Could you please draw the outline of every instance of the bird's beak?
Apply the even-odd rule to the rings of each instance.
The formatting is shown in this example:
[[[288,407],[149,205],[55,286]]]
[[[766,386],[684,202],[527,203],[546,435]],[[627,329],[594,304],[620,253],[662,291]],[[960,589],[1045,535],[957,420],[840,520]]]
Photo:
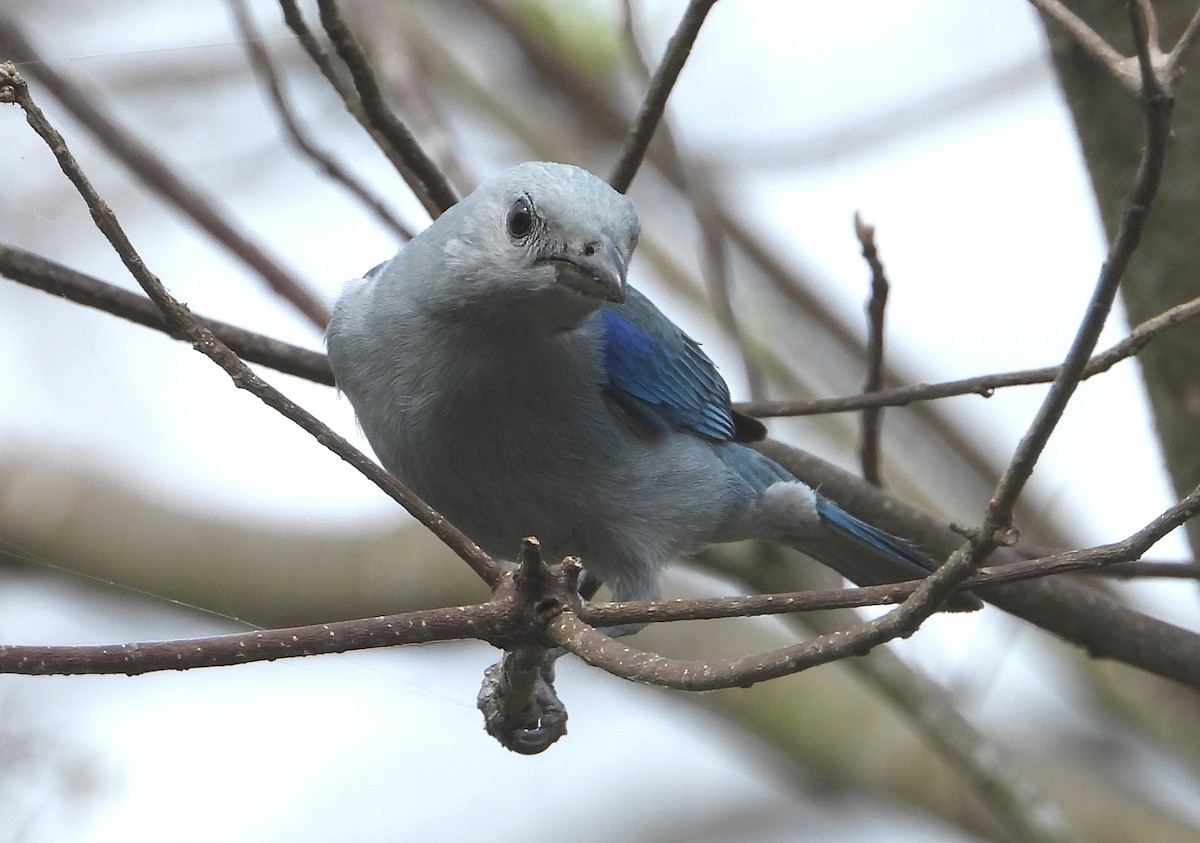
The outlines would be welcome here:
[[[569,247],[547,258],[557,266],[557,282],[587,295],[607,301],[619,303],[624,302],[627,270],[626,262],[608,235],[601,235],[596,239],[588,242],[581,247]]]

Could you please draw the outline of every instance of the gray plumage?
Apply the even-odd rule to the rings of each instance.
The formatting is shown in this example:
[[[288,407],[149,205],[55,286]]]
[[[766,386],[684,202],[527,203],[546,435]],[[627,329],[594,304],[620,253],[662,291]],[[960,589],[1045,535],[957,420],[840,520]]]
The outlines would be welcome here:
[[[736,441],[751,435],[758,424],[732,412],[725,384],[704,352],[625,280],[640,223],[628,199],[588,172],[564,164],[526,163],[501,171],[435,221],[391,260],[349,284],[337,301],[326,339],[336,382],[352,403],[364,433],[384,466],[495,557],[512,558],[522,536],[537,535],[549,560],[577,554],[590,572],[610,585],[617,599],[654,599],[663,565],[714,543],[761,537],[796,546],[862,584],[917,578],[934,565],[909,545],[847,514],[771,461]]]

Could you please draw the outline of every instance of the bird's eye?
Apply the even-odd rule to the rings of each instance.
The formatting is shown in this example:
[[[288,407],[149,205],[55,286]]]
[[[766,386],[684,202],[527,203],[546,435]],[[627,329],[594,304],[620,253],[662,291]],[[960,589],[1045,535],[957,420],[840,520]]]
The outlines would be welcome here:
[[[529,235],[534,225],[534,215],[532,207],[527,197],[521,197],[515,201],[508,213],[506,224],[509,235],[515,239],[522,239]]]

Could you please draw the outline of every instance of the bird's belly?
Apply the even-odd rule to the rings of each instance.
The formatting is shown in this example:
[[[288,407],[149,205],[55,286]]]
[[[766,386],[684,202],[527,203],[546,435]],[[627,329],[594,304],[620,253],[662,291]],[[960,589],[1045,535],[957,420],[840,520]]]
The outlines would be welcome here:
[[[496,417],[468,403],[430,402],[408,421],[411,434],[390,469],[430,504],[494,556],[512,559],[523,536],[537,536],[549,560],[577,554],[603,577],[620,575],[616,569],[635,557],[670,557],[697,549],[694,539],[725,504],[713,490],[713,456],[709,445],[690,438],[667,436],[650,441],[623,426],[603,403],[567,417],[586,421],[567,424],[534,401],[509,413],[500,424],[490,423]]]
[[[537,414],[513,413],[498,424],[470,407],[456,407],[427,421],[415,419],[412,428],[416,433],[397,456],[395,472],[419,494],[490,553],[511,559],[521,538],[535,534],[547,549],[565,550],[595,498],[610,494],[622,466],[607,461],[586,434],[568,425],[545,423]]]

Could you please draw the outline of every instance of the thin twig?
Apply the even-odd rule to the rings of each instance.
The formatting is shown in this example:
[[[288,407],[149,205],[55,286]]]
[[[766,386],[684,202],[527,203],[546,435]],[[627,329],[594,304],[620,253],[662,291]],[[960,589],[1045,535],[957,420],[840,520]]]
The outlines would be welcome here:
[[[375,70],[376,78],[395,99],[398,105],[408,116],[409,124],[417,135],[425,139],[426,147],[453,188],[465,192],[480,181],[463,164],[463,152],[458,143],[459,139],[434,95],[440,92],[442,80],[431,75],[429,66],[419,60],[421,41],[426,36],[419,24],[418,4],[408,3],[358,4],[364,47],[376,61]]]
[[[26,285],[175,336],[150,300],[35,254],[0,243],[0,275]],[[940,383],[919,384],[842,397],[801,401],[745,402],[734,405],[739,411],[756,417],[801,416],[858,410],[873,406],[905,406],[911,403],[972,394],[988,397],[997,389],[1051,382],[1061,369],[1061,365],[1007,373],[999,373]],[[201,316],[201,320],[240,356],[273,369],[327,385],[334,385],[328,363],[322,354]],[[1090,359],[1083,376],[1088,379],[1135,355],[1160,334],[1200,316],[1200,297],[1176,306],[1138,325],[1121,341]]]
[[[872,406],[905,406],[914,402],[973,394],[989,398],[997,389],[1015,386],[1040,384],[1053,381],[1063,369],[1060,365],[1003,373],[989,374],[940,383],[910,385],[850,396],[802,401],[773,401],[741,402],[734,406],[741,412],[758,417],[800,416],[857,410]],[[1154,339],[1166,331],[1200,316],[1200,297],[1171,308],[1139,324],[1123,339],[1090,359],[1084,369],[1083,378],[1087,379],[1109,370],[1118,363],[1136,355]]]
[[[541,79],[563,91],[568,102],[586,104],[586,112],[581,109],[580,118],[610,136],[618,136],[625,124],[620,109],[608,91],[596,85],[553,52],[506,9],[486,0],[475,0],[475,6],[493,18],[524,52]],[[795,268],[775,255],[761,232],[719,206],[712,209],[730,241],[784,296],[829,333],[836,343],[850,354],[860,354],[858,332],[851,329],[813,292],[812,285],[801,279]],[[954,453],[986,483],[991,483],[999,470],[979,446],[963,436],[951,421],[935,410],[919,405],[913,412],[947,450]],[[456,72],[454,78],[472,98],[490,108],[510,131],[537,149],[545,150],[549,145],[544,137],[530,130],[522,121],[522,116],[490,94],[481,83],[443,50],[440,56]],[[656,146],[649,153],[659,170],[681,189],[681,176]],[[891,372],[888,379],[903,382],[914,379]],[[437,45],[429,42],[428,49],[435,49]],[[668,266],[664,271],[671,272],[675,268]]]
[[[339,11],[335,0],[318,0],[320,19],[337,53],[350,72],[364,112],[369,122],[404,163],[400,173],[431,216],[435,218],[458,201],[455,192],[433,160],[428,156],[404,124],[387,106],[366,56]]]
[[[1130,16],[1136,16],[1134,36],[1135,49],[1139,55],[1139,62],[1144,52],[1145,61],[1142,65],[1142,72],[1155,75],[1155,55],[1161,55],[1160,46],[1160,33],[1157,13],[1151,0],[1129,0],[1131,6],[1137,6],[1136,10],[1129,8]]]
[[[406,487],[312,415],[261,379],[223,343],[191,314],[187,307],[171,296],[157,276],[148,270],[110,208],[97,193],[68,149],[65,141],[31,98],[27,85],[10,63],[0,64],[0,89],[24,110],[29,124],[43,140],[86,203],[98,228],[110,242],[124,264],[175,331],[187,338],[195,348],[221,366],[239,388],[245,389],[298,425],[377,485],[449,546],[491,587],[500,580],[500,567],[464,534]]]
[[[893,638],[911,633],[944,598],[943,591],[959,580],[962,568],[973,564],[968,546],[962,547],[942,568],[921,582],[901,584],[913,593],[903,605],[876,619],[853,628],[823,635],[812,641],[725,662],[711,662],[673,659],[638,651],[603,636],[568,611],[551,623],[549,629],[554,640],[591,664],[622,678],[676,689],[698,691],[741,686],[797,672],[847,656],[860,655]],[[1024,566],[1058,567],[1060,571],[1135,558],[1167,532],[1200,513],[1200,488],[1134,535],[1117,544],[1084,551],[1074,551],[1034,563],[1021,563],[976,575],[981,579],[1016,575]],[[1200,688],[1200,669],[1195,668],[1200,655],[1200,637],[1190,634],[1192,654],[1176,652],[1173,657],[1183,665],[1169,676],[1190,687]],[[610,614],[595,613],[607,623],[621,616],[615,611]]]
[[[98,309],[167,334],[175,339],[187,340],[167,320],[151,300],[145,296],[99,280],[37,255],[0,243],[0,275],[73,302]],[[328,360],[323,353],[290,344],[217,320],[196,315],[197,320],[240,357],[250,362],[262,364],[278,371],[333,387],[334,381]]]
[[[703,691],[734,687],[748,687],[755,683],[792,674],[847,657],[861,655],[886,642],[910,635],[938,608],[964,578],[962,569],[970,563],[969,553],[958,551],[940,568],[918,583],[904,603],[881,616],[848,629],[821,635],[813,640],[766,653],[720,662],[673,659],[632,649],[602,635],[570,612],[565,612],[550,622],[547,629],[553,640],[589,663],[621,678],[680,690]]]
[[[1157,75],[1155,57],[1161,55],[1158,49],[1158,30],[1157,15],[1150,0],[1128,0],[1127,7],[1140,75],[1140,85],[1139,92],[1147,101],[1165,95],[1162,82]]]
[[[975,587],[972,592],[992,604],[1081,648],[1091,656],[1110,658],[1175,681],[1182,676],[1200,678],[1200,635],[1147,615],[1096,589],[1063,578],[1042,578],[1032,581]],[[894,534],[916,542],[937,558],[950,554],[961,545],[961,534],[950,531],[943,521],[862,481],[858,476],[795,448],[769,441],[754,446],[808,485],[819,488],[849,512]],[[1013,549],[1000,549],[996,561],[1022,558]]]
[[[1165,73],[1168,89],[1173,90],[1178,85],[1183,73],[1184,65],[1200,34],[1200,8],[1198,8],[1189,22],[1183,33],[1169,55],[1167,60]]]
[[[704,20],[716,0],[691,0],[666,50],[647,92],[633,126],[626,138],[608,182],[619,192],[626,192],[638,170],[663,113],[668,98],[684,66]]]
[[[506,628],[511,607],[501,602],[491,601],[477,605],[416,611],[402,614],[281,629],[247,631],[234,634],[178,640],[104,645],[0,645],[0,674],[52,675],[107,674],[139,675],[148,672],[234,665],[285,658],[442,641],[486,638]]]
[[[1116,579],[1130,580],[1135,579],[1179,579],[1200,580],[1200,563],[1136,561],[1115,564],[1102,568],[1085,570],[1085,573],[1106,576]]]
[[[1021,440],[989,503],[980,537],[974,544],[982,556],[999,544],[1013,540],[1012,511],[1051,435],[1082,378],[1086,366],[1113,305],[1121,281],[1137,248],[1162,175],[1170,129],[1173,100],[1165,95],[1155,75],[1149,54],[1148,35],[1138,4],[1130,3],[1129,10],[1143,76],[1143,94],[1146,140],[1137,172],[1127,197],[1120,227],[1102,269],[1083,319],[1061,368],[1028,430]]]
[[[301,126],[284,92],[281,80],[254,24],[246,5],[246,0],[230,0],[230,7],[252,67],[271,104],[284,130],[284,135],[300,153],[308,157],[331,179],[342,186],[365,206],[382,224],[390,229],[401,239],[407,241],[413,237],[413,232],[392,213],[385,203],[348,169],[315,143]]]
[[[855,232],[861,247],[863,256],[871,271],[871,293],[866,309],[868,317],[867,370],[863,391],[867,393],[878,391],[883,386],[885,317],[889,288],[889,283],[876,247],[874,226],[866,224],[857,211],[854,217]],[[863,411],[860,450],[860,462],[864,478],[875,486],[882,486],[880,467],[880,443],[882,431],[882,407],[869,407]]]
[[[340,98],[347,110],[368,132],[374,136],[364,114],[362,105],[351,81],[345,77],[328,52],[305,22],[296,0],[279,0],[283,20],[285,24],[293,33],[306,53]],[[386,155],[391,150],[385,149],[381,146]]]
[[[751,595],[734,597],[660,601],[635,601],[588,605],[580,615],[590,624],[597,627],[801,613],[852,607],[856,608],[900,602],[915,591],[921,581],[908,581],[898,583],[833,590]],[[969,577],[961,586],[961,590],[974,590],[1007,583],[1021,582],[1072,573],[1100,573],[1130,565],[1166,535],[1200,514],[1200,489],[1196,489],[1128,537],[1116,542],[988,567]],[[1141,563],[1129,576],[1158,575],[1188,578],[1196,575],[1199,566],[1174,563]],[[1146,574],[1135,573],[1146,566]]]
[[[409,168],[400,152],[385,136],[369,117],[352,81],[347,79],[306,23],[295,0],[279,0],[284,22],[297,38],[302,47],[340,98],[349,114],[356,120],[397,172],[411,185]]]
[[[721,215],[715,211],[720,204],[707,180],[698,180],[685,160],[676,141],[670,118],[665,108],[658,129],[663,157],[674,174],[679,188],[690,200],[703,245],[703,265],[702,272],[713,313],[719,325],[729,336],[737,350],[747,382],[747,388],[752,399],[761,398],[765,389],[765,376],[760,363],[753,351],[732,303],[728,242]],[[647,85],[652,83],[651,71],[646,61],[637,35],[631,0],[625,0],[623,7],[626,35],[635,68]]]
[[[1136,74],[1131,71],[1128,60],[1116,50],[1101,36],[1059,0],[1030,0],[1031,4],[1041,12],[1064,28],[1072,38],[1083,50],[1108,69],[1112,76],[1132,93],[1139,92],[1141,83]]]
[[[555,595],[558,603],[548,610],[553,614],[567,603],[577,565],[563,566],[565,579],[534,585],[521,600],[521,587],[507,578],[494,599],[484,604],[410,612],[391,616],[187,640],[117,645],[75,646],[0,646],[0,673],[49,674],[117,673],[130,674],[232,664],[378,647],[472,638],[506,646],[515,640],[536,641],[537,632],[522,613],[546,613],[545,594]],[[891,613],[876,621],[804,644],[724,662],[705,663],[666,659],[626,648],[586,626],[571,612],[562,612],[568,622],[551,631],[553,639],[572,647],[594,664],[622,676],[667,687],[698,690],[745,685],[852,654],[860,654],[886,638],[903,633],[911,618]],[[648,603],[624,603],[587,607],[586,616],[592,623],[607,625],[735,617],[876,604],[920,591],[933,592],[930,580],[839,591]],[[976,588],[1016,579],[1093,568],[1137,557],[1168,532],[1200,512],[1200,488],[1122,542],[981,571],[967,582]],[[1183,669],[1171,677],[1185,684],[1200,687],[1200,669]],[[1175,647],[1175,657],[1187,667],[1189,655],[1184,647]],[[1195,634],[1185,633],[1199,652]]]
[[[323,301],[300,280],[230,222],[224,210],[201,190],[181,176],[151,149],[118,124],[97,104],[95,95],[85,91],[58,71],[39,54],[13,21],[0,14],[0,56],[28,64],[29,70],[80,123],[116,158],[161,198],[179,210],[265,281],[274,292],[294,307],[319,329],[324,330],[328,319],[328,311]]]
[[[408,168],[401,154],[384,136],[368,117],[352,81],[347,78],[341,66],[337,65],[305,21],[296,0],[278,0],[285,25],[291,30],[306,53],[339,97],[347,111],[355,120],[397,172],[403,177]]]
[[[610,90],[597,84],[559,56],[506,6],[485,0],[473,0],[473,6],[489,16],[523,53],[544,83],[564,92],[564,101],[578,106],[580,119],[596,131],[603,131],[606,137],[622,137],[628,122]],[[761,231],[717,206],[714,211],[730,241],[781,293],[827,331],[837,344],[851,354],[860,354],[859,334],[840,319],[800,276],[792,264],[786,263],[773,253]],[[914,412],[946,449],[954,453],[985,482],[990,483],[999,470],[978,445],[965,438],[953,424],[934,409],[918,406]],[[546,141],[521,123],[522,115],[515,114],[459,67],[458,79],[472,97],[494,110],[512,132],[536,148],[546,147]],[[681,176],[669,158],[659,154],[655,145],[648,153],[660,171],[679,189]],[[915,379],[891,372],[887,378],[898,383]],[[445,60],[453,61],[448,54],[442,53]]]

